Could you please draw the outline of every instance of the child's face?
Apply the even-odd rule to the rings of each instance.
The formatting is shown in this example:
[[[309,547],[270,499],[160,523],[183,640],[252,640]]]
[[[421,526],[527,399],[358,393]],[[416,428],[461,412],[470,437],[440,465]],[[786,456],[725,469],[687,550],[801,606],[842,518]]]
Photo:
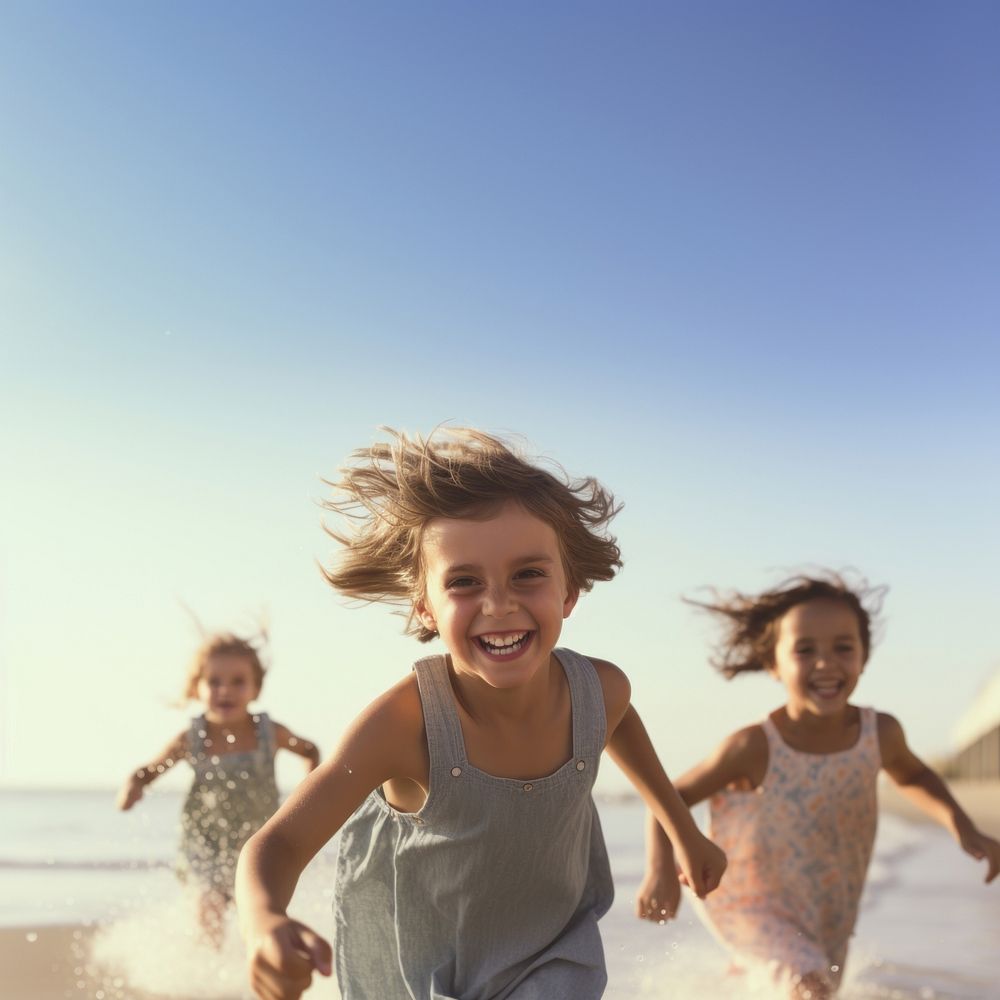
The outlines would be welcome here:
[[[514,502],[506,503],[497,515],[484,520],[437,518],[426,526],[421,546],[425,577],[424,597],[415,603],[415,610],[425,627],[437,630],[451,655],[455,670],[477,676],[494,688],[512,688],[528,682],[547,661],[578,595],[568,588],[557,537],[552,527]]]
[[[206,717],[211,721],[222,724],[238,721],[246,713],[248,704],[259,694],[253,668],[247,657],[236,653],[214,655],[209,658],[203,669],[197,685],[197,694],[206,711]]]
[[[836,600],[818,599],[794,606],[780,620],[775,650],[775,664],[771,671],[784,685],[788,693],[788,706],[793,715],[805,712],[826,717],[843,711],[861,675],[864,665],[864,649],[855,612],[845,604]]]

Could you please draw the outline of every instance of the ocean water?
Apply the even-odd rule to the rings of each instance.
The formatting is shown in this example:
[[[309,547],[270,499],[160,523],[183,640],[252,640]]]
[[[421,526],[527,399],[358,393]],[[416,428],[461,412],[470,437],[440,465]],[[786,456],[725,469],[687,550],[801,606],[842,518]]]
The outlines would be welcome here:
[[[172,869],[181,799],[177,793],[153,791],[129,814],[115,811],[113,792],[7,791],[0,791],[0,925],[30,928],[79,923],[97,928],[92,944],[78,946],[79,997],[131,1000],[134,991],[199,1000],[233,1000],[244,997],[242,950],[233,927],[220,953],[207,950],[197,940],[192,899],[177,885]],[[983,887],[982,868],[963,855],[943,830],[882,816],[874,858],[841,994],[847,1000],[987,1000],[1000,997],[1000,886]],[[636,920],[632,909],[643,866],[642,807],[637,801],[604,800],[598,804],[616,882],[616,904],[601,923],[609,970],[608,1000],[638,997],[708,1000],[768,995],[727,974],[727,957],[686,899],[677,918],[663,927]],[[327,936],[331,927],[332,850],[326,849],[304,874],[290,912]],[[322,980],[307,995],[318,1000],[338,997],[332,982]]]

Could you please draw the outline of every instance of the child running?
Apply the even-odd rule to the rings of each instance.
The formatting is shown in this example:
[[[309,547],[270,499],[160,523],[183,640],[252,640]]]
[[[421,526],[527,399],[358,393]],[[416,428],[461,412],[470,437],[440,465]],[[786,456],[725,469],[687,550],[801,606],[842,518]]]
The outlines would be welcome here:
[[[591,792],[602,752],[606,748],[645,799],[670,837],[679,866],[699,896],[714,889],[725,865],[723,854],[700,833],[664,772],[630,699],[629,681],[613,664],[556,647],[564,620],[595,581],[611,579],[621,564],[616,543],[604,530],[617,509],[612,497],[593,479],[571,482],[521,458],[506,443],[479,431],[458,429],[423,439],[392,432],[393,440],[356,452],[327,506],[353,523],[352,533],[333,535],[344,547],[342,561],[325,575],[339,593],[364,600],[403,604],[411,632],[421,641],[441,638],[445,653],[418,660],[413,670],[360,714],[333,753],[247,845],[240,860],[236,894],[257,998],[295,1000],[309,985],[313,970],[331,974],[331,946],[285,913],[299,874],[329,839],[341,830],[335,891],[336,970],[343,1000],[598,1000],[608,979],[597,924],[614,896],[608,859]]]
[[[274,770],[275,751],[281,747],[305,758],[310,771],[319,764],[319,752],[315,745],[294,735],[263,713],[250,714],[247,707],[259,695],[265,673],[257,648],[251,641],[227,633],[207,637],[193,658],[184,686],[184,700],[198,700],[205,710],[153,760],[130,775],[118,795],[118,808],[128,811],[142,796],[145,787],[182,759],[194,769],[194,781],[183,806],[177,875],[199,887],[199,922],[206,940],[215,947],[221,946],[226,908],[232,899],[237,858],[244,843],[278,809],[279,799]]]
[[[785,686],[787,701],[762,722],[734,732],[714,753],[682,777],[676,787],[688,806],[710,800],[710,834],[726,851],[730,865],[721,888],[703,906],[712,927],[734,956],[735,970],[760,970],[790,997],[818,1000],[833,996],[840,981],[873,846],[877,820],[876,779],[881,767],[916,805],[951,832],[964,851],[987,862],[987,883],[1000,871],[1000,844],[978,830],[948,791],[942,779],[912,752],[895,717],[849,702],[870,655],[872,614],[864,605],[872,592],[863,587],[852,589],[838,576],[827,574],[818,578],[799,576],[755,597],[737,594],[705,604],[694,602],[720,616],[729,628],[714,664],[728,679],[747,672],[767,672]],[[639,905],[648,912],[664,868],[672,868],[670,845],[655,818],[649,817],[650,864]]]

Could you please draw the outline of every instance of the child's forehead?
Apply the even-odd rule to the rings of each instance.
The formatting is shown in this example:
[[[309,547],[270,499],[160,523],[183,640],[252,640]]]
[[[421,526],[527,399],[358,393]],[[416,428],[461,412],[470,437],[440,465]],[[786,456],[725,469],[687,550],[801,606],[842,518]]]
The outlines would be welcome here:
[[[235,651],[228,651],[211,654],[205,661],[202,668],[202,675],[215,674],[231,674],[243,672],[253,673],[253,665],[248,654]]]
[[[466,560],[504,555],[515,557],[523,551],[558,555],[559,543],[555,530],[548,522],[530,512],[517,502],[510,500],[474,516],[433,518],[425,525],[421,540],[421,550],[425,559]]]
[[[845,601],[834,598],[821,597],[795,605],[782,616],[779,623],[780,633],[786,635],[798,635],[818,633],[860,634],[860,624],[857,614]]]

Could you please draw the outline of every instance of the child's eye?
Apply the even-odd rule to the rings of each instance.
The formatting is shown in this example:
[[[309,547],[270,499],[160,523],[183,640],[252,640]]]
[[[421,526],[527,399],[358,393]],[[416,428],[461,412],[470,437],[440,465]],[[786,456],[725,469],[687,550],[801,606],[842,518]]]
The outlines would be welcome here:
[[[516,574],[516,578],[521,579],[531,579],[544,577],[545,575],[542,570],[535,568],[529,568],[520,571]]]
[[[477,585],[477,582],[473,577],[459,577],[447,582],[446,587],[449,589],[462,589]]]

